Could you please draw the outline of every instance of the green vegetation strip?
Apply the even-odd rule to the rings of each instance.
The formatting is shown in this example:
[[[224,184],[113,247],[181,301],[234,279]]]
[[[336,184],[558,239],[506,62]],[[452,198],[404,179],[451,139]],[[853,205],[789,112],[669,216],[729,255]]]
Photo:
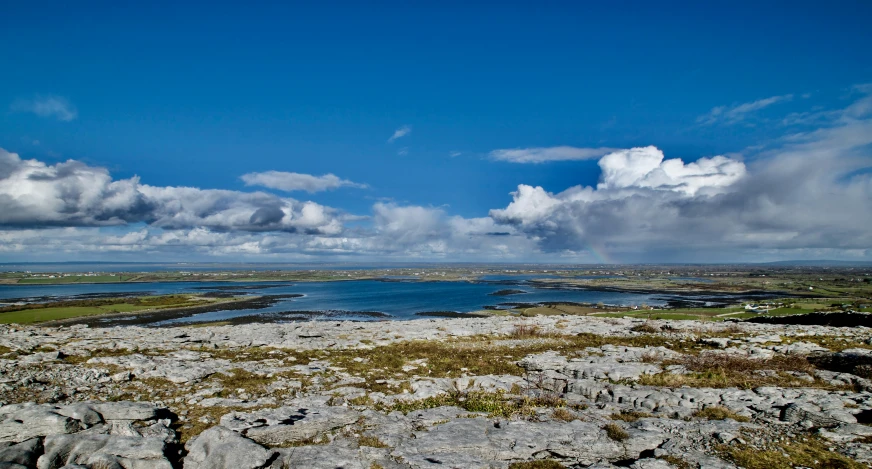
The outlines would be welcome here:
[[[162,296],[154,296],[62,301],[46,303],[38,303],[0,307],[0,323],[5,324],[15,323],[26,324],[60,320],[104,314],[129,313],[140,311],[202,305],[210,303],[189,295],[166,295]]]

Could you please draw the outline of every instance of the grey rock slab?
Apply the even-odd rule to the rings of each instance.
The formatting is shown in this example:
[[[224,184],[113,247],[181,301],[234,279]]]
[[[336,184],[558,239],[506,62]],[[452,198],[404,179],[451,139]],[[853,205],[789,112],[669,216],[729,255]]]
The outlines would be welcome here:
[[[842,443],[852,441],[861,438],[872,437],[872,427],[860,424],[843,424],[836,427],[827,429],[819,429],[817,433],[820,436],[829,440]]]
[[[646,458],[635,461],[630,467],[632,469],[674,469],[675,466],[661,459],[650,458]]]
[[[309,440],[329,431],[337,429],[356,423],[361,415],[356,411],[341,407],[323,407],[314,409],[296,409],[286,414],[282,413],[274,413],[270,416],[279,415],[286,418],[277,423],[250,428],[243,432],[247,437],[259,443],[272,446],[276,446],[292,442],[299,442]]]
[[[19,364],[37,364],[47,362],[55,361],[60,359],[64,356],[60,352],[56,351],[50,352],[41,352],[23,356],[18,358]]]
[[[364,458],[359,449],[339,447],[332,445],[315,445],[281,449],[277,450],[279,455],[271,465],[270,469],[300,468],[313,469],[370,469],[370,464]]]
[[[391,455],[401,457],[414,467],[437,467],[433,464],[442,464],[446,467],[502,467],[497,462],[533,460],[537,455],[551,454],[576,461],[582,464],[591,464],[600,460],[618,460],[626,457],[628,453],[625,446],[610,439],[600,427],[591,423],[576,421],[558,424],[521,421],[507,421],[496,423],[493,419],[470,418],[454,420],[434,427],[428,431],[418,431],[414,433],[414,438],[401,443]]]
[[[167,443],[175,443],[178,439],[175,431],[168,427],[162,422],[157,422],[147,426],[134,426],[132,421],[113,420],[106,424],[94,426],[81,433],[135,437],[156,438]]]
[[[806,355],[818,352],[825,352],[829,350],[815,343],[800,341],[801,342],[796,342],[786,345],[782,345],[772,346],[771,349],[776,352],[783,354]]]
[[[519,366],[530,372],[546,373],[545,377],[555,381],[558,377],[546,375],[550,372],[556,372],[564,375],[563,380],[569,378],[607,380],[637,379],[644,374],[654,374],[661,371],[660,367],[649,363],[640,362],[645,355],[668,357],[676,353],[661,347],[651,348],[604,346],[598,349],[589,349],[600,355],[594,355],[569,361],[557,352],[552,351],[528,355],[518,362]]]
[[[700,342],[718,347],[722,349],[727,348],[730,342],[730,338],[704,338],[699,340]]]
[[[21,408],[16,411],[0,416],[0,441],[22,442],[37,437],[58,434],[75,433],[82,429],[81,423],[74,419],[57,413],[55,406],[43,405],[37,405]]]
[[[223,371],[229,368],[230,362],[226,360],[213,359],[206,362],[191,361],[187,355],[182,355],[186,358],[164,357],[154,357],[137,354],[109,357],[97,357],[89,359],[86,363],[93,364],[99,364],[112,365],[128,369],[138,378],[162,378],[178,384],[194,382],[218,372]]]
[[[103,464],[109,467],[120,467],[126,469],[172,469],[172,465],[164,455],[165,445],[163,441],[155,438],[146,438],[85,434],[75,434],[73,435],[53,435],[46,437],[44,442],[45,452],[37,461],[37,469],[57,469],[69,464],[81,464],[86,465]]]
[[[35,466],[38,458],[43,451],[42,439],[34,438],[29,440],[0,449],[0,464],[17,464],[27,467],[31,467]]]
[[[154,406],[148,403],[120,401],[121,402],[101,402],[91,404],[91,407],[101,415],[104,420],[132,420],[136,421],[145,420],[151,420],[156,418],[158,409]]]
[[[782,421],[793,423],[808,422],[815,427],[835,427],[841,424],[846,423],[811,410],[807,410],[808,404],[805,405],[793,403],[788,405],[783,409],[780,417]]]
[[[188,443],[188,455],[184,458],[183,469],[257,469],[265,467],[275,456],[275,451],[269,450],[234,431],[218,426],[205,431]]]
[[[90,405],[86,403],[80,403],[59,407],[56,411],[58,414],[70,417],[79,421],[85,426],[88,427],[102,423],[103,423],[103,416]]]

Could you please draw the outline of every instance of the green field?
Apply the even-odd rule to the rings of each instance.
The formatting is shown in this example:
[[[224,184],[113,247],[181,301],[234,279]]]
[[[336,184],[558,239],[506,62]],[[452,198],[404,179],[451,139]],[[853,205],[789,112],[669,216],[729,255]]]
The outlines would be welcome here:
[[[12,323],[24,324],[65,319],[94,315],[127,312],[133,312],[139,310],[146,309],[142,306],[138,306],[124,303],[120,304],[94,307],[65,307],[34,309],[4,313],[0,314],[0,322],[5,324]]]
[[[111,275],[101,275],[99,276],[75,276],[48,278],[23,278],[18,280],[18,284],[58,284],[81,283],[115,283],[127,281],[132,278],[131,276]]]
[[[666,310],[655,310],[602,313],[593,314],[594,316],[619,318],[626,317],[645,319],[699,320],[721,321],[727,319],[745,319],[763,316],[782,316],[804,314],[831,308],[829,304],[813,303],[796,303],[796,307],[784,307],[773,309],[765,313],[760,314],[750,311],[746,312],[743,307],[717,308],[685,308]],[[863,308],[864,311],[871,308]]]
[[[166,295],[128,298],[62,301],[45,304],[33,304],[21,306],[6,306],[0,309],[0,324],[7,324],[11,323],[26,324],[67,319],[97,315],[119,313],[132,313],[141,311],[201,305],[212,303],[216,300],[186,295]]]
[[[663,319],[672,320],[702,320],[711,319],[709,317],[698,315],[677,313],[665,312],[659,312],[647,311],[643,313],[632,311],[633,312],[619,313],[601,313],[595,314],[592,316],[601,317],[620,318],[627,317],[657,320]]]

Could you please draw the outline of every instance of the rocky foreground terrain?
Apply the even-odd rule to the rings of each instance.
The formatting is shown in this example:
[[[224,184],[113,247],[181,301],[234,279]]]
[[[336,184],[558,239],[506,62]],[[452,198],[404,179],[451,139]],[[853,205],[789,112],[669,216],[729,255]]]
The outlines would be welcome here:
[[[384,322],[317,322],[174,328],[0,327],[0,468],[184,469],[323,468],[617,468],[862,468],[872,463],[872,344],[872,329],[589,318],[570,315],[529,318],[505,317]]]

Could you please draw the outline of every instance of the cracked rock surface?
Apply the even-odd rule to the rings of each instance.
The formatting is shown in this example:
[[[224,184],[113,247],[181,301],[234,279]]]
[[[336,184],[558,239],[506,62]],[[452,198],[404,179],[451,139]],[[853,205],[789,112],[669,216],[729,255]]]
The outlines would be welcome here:
[[[770,458],[775,467],[868,467],[872,462],[872,329],[850,328],[613,319],[573,316],[548,316],[532,318],[497,317],[360,323],[348,321],[163,328],[117,327],[113,328],[0,326],[0,468],[188,468],[361,468],[525,468],[524,464],[544,459],[571,468],[736,468],[748,464],[748,455]]]

